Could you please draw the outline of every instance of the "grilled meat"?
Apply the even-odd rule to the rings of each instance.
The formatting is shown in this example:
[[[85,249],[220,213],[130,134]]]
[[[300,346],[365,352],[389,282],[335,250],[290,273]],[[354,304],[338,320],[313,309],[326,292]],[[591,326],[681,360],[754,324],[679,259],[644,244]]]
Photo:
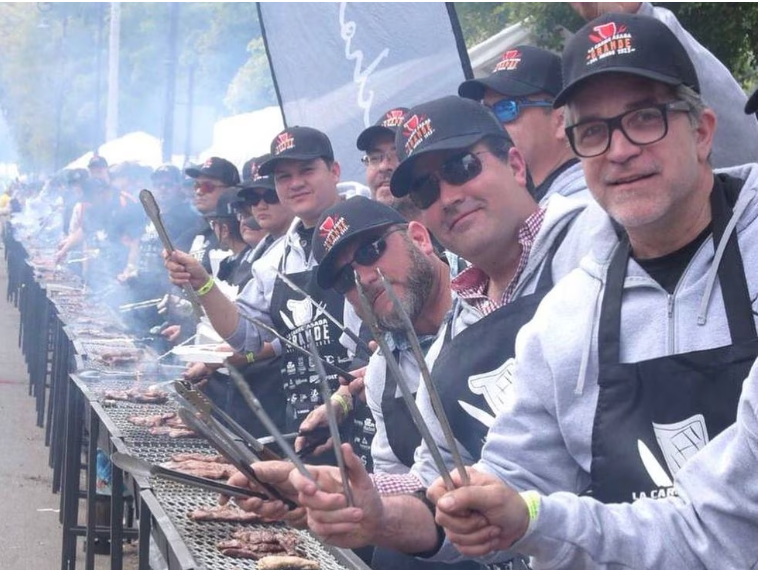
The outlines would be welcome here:
[[[278,556],[265,556],[257,561],[256,566],[258,570],[319,570],[320,566],[318,562],[299,557],[289,556]]]
[[[160,464],[161,466],[170,469],[191,475],[211,479],[222,480],[226,480],[238,471],[238,470],[228,463],[217,463],[190,459],[185,461],[171,461]]]
[[[254,513],[244,511],[230,503],[223,506],[211,506],[201,507],[189,513],[189,518],[195,521],[228,522],[255,523],[260,521],[260,517]]]
[[[270,530],[239,530],[233,534],[232,539],[221,541],[217,545],[223,554],[228,556],[258,560],[269,554],[284,554],[298,558],[297,548],[299,541],[298,537],[289,531],[277,532]]]

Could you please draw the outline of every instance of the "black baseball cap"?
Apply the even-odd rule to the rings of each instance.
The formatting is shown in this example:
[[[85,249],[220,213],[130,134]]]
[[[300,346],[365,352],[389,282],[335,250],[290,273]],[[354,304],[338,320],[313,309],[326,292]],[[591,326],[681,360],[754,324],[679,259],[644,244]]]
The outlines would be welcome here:
[[[209,157],[203,164],[198,167],[192,167],[185,169],[185,174],[193,179],[201,176],[205,176],[220,181],[226,186],[236,186],[240,181],[238,170],[230,161],[219,157]]]
[[[554,107],[563,106],[581,84],[591,77],[608,73],[622,73],[640,76],[672,86],[685,85],[700,93],[700,86],[695,67],[683,46],[668,26],[654,18],[634,14],[608,13],[586,24],[567,42],[562,59],[564,87],[554,101]]]
[[[220,218],[231,218],[236,219],[237,215],[236,206],[238,202],[236,195],[233,191],[227,191],[225,190],[219,197],[217,202],[216,209],[213,211],[204,215],[204,217],[209,219]]]
[[[562,87],[561,59],[559,55],[544,49],[532,46],[517,46],[503,53],[489,76],[482,78],[465,81],[458,87],[458,94],[462,97],[479,101],[483,98],[487,88],[504,95],[516,97],[521,97],[543,92],[555,97],[560,91]]]
[[[273,175],[260,176],[260,165],[271,157],[267,154],[260,157],[255,157],[249,160],[244,164],[242,172],[242,181],[237,187],[238,191],[237,196],[242,199],[251,195],[253,190],[257,188],[268,190],[275,190],[275,184],[273,179]]]
[[[95,153],[90,159],[88,163],[87,168],[108,168],[108,164],[107,160],[103,157]]]
[[[320,131],[310,127],[294,126],[284,130],[275,137],[271,143],[270,150],[270,155],[267,160],[259,165],[258,172],[261,176],[272,174],[276,163],[280,160],[285,159],[306,161],[321,158],[330,161],[334,161],[334,155],[331,143],[327,135]]]
[[[179,185],[182,183],[182,174],[179,168],[171,164],[163,164],[155,169],[155,170],[151,175],[151,180],[155,181],[160,179],[163,180],[167,180],[174,184]]]
[[[758,89],[756,89],[750,97],[747,102],[744,110],[746,114],[752,114],[758,112]]]
[[[408,195],[413,165],[418,156],[431,152],[444,150],[467,149],[488,136],[492,136],[511,141],[500,122],[490,110],[476,101],[455,96],[447,96],[410,108],[402,127],[397,131],[396,144],[400,164],[393,174],[390,183],[391,193],[398,198]]]
[[[367,128],[360,133],[356,142],[357,149],[365,152],[371,150],[374,139],[381,134],[389,135],[394,137],[404,118],[409,109],[405,107],[397,107],[386,111],[374,125]]]
[[[349,241],[361,236],[374,233],[383,228],[396,224],[404,224],[408,222],[397,211],[381,203],[362,196],[356,196],[338,203],[324,212],[317,223],[312,242],[312,249],[314,257],[319,264],[316,276],[318,285],[323,289],[330,289],[335,282],[337,268],[335,263],[339,253]]]

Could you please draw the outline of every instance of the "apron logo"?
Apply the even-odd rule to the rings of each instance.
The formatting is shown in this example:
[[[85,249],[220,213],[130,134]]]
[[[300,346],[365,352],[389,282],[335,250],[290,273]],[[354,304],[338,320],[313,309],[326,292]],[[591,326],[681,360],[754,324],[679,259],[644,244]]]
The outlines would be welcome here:
[[[459,404],[468,414],[488,427],[494,423],[496,416],[505,409],[509,389],[513,383],[513,369],[515,365],[515,358],[509,358],[497,369],[487,372],[470,376],[468,380],[468,387],[472,393],[483,396],[494,415],[479,409],[465,402],[459,400]]]
[[[709,438],[704,416],[699,414],[672,424],[662,424],[652,423],[658,444],[661,449],[670,473],[674,476],[686,462],[709,442]]]
[[[289,299],[286,304],[287,309],[289,310],[292,316],[292,319],[288,318],[281,310],[280,315],[284,323],[292,330],[308,323],[313,319],[312,304],[306,299],[298,301],[293,299]]]

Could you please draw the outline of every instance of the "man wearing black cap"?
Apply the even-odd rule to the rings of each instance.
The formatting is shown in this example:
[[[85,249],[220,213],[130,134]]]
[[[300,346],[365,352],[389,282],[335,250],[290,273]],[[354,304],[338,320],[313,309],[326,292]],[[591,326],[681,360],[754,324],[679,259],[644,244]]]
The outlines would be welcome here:
[[[194,202],[195,206],[201,215],[205,216],[215,211],[220,197],[224,191],[236,185],[241,181],[236,167],[230,161],[217,157],[210,157],[202,165],[185,169],[185,174],[194,180],[195,197]],[[190,246],[190,253],[201,262],[206,271],[211,272],[212,268],[211,257],[211,251],[218,248],[218,240],[210,227],[206,226],[203,230],[196,234]]]
[[[99,179],[106,183],[109,183],[109,172],[108,170],[109,166],[107,160],[103,157],[96,153],[95,152],[90,159],[87,167],[91,178]]]
[[[553,109],[552,102],[562,87],[561,61],[559,56],[547,50],[531,46],[516,46],[503,54],[490,75],[484,78],[465,81],[458,90],[460,96],[481,102],[492,110],[501,122],[525,160],[528,170],[528,186],[535,199],[541,203],[554,192],[567,196],[579,193],[586,193],[586,186],[579,161],[574,157],[565,135],[563,113],[561,109]]]
[[[584,216],[585,202],[556,195],[541,209],[526,189],[525,162],[496,117],[487,108],[466,98],[446,97],[411,108],[395,140],[402,161],[392,177],[391,188],[394,195],[408,195],[422,211],[421,220],[444,245],[473,264],[451,282],[458,297],[451,314],[428,353],[432,376],[451,424],[463,461],[469,465],[478,460],[487,428],[505,405],[511,378],[516,335],[523,324],[529,320],[553,282],[573,268],[591,243],[612,231],[600,208]],[[421,490],[438,477],[438,468],[425,444],[417,450],[411,475],[376,482],[378,491],[383,494],[380,512],[375,491],[364,486],[364,474],[351,472],[352,482],[362,489],[355,500],[366,509],[360,523],[344,533],[330,525],[340,516],[331,511],[336,504],[312,494],[307,482],[294,474],[290,478],[300,490],[302,502],[309,507],[309,524],[314,531],[340,544],[355,545],[363,540],[407,552],[427,551],[427,544],[417,538],[427,530],[424,521],[432,523],[429,511],[422,501],[397,494]],[[416,399],[446,464],[452,468],[453,461],[423,384]],[[436,538],[433,530],[426,538]]]
[[[307,336],[312,335],[318,343],[321,354],[339,367],[349,366],[351,359],[346,348],[338,342],[343,331],[314,309],[313,301],[324,306],[332,315],[342,316],[345,324],[356,328],[357,317],[339,294],[319,288],[315,280],[316,262],[311,252],[311,243],[316,224],[322,213],[338,201],[337,184],[340,172],[340,166],[334,159],[331,143],[324,133],[308,127],[289,127],[275,137],[271,144],[271,157],[259,167],[259,175],[273,174],[280,203],[292,210],[297,217],[286,236],[267,251],[253,266],[253,279],[240,296],[236,305],[230,303],[223,297],[207,274],[181,254],[173,254],[167,262],[173,282],[179,284],[188,282],[196,289],[215,329],[239,352],[259,353],[265,341],[272,341],[271,335],[238,315],[238,310],[271,325],[283,336],[307,349]],[[287,397],[287,430],[294,431],[309,412],[321,403],[317,378],[307,358],[276,340],[273,344],[282,356],[282,378]],[[277,271],[282,272],[312,297],[309,301],[278,278]],[[335,390],[338,385],[336,374],[329,377]]]
[[[715,113],[700,100],[698,75],[684,47],[664,24],[644,16],[609,14],[587,24],[568,43],[563,55],[564,88],[555,103],[566,106],[567,136],[582,163],[590,192],[619,227],[619,241],[598,243],[588,258],[547,296],[531,322],[521,331],[514,375],[514,397],[490,430],[469,490],[448,496],[439,482],[430,488],[429,496],[437,505],[437,519],[455,545],[483,546],[480,553],[510,545],[545,562],[559,552],[554,568],[594,567],[600,559],[615,567],[674,567],[661,561],[671,546],[666,522],[645,521],[657,529],[645,544],[628,545],[628,529],[604,528],[603,544],[625,544],[609,554],[598,542],[585,549],[554,540],[558,526],[580,527],[579,510],[560,521],[540,514],[541,496],[560,491],[591,495],[595,500],[608,503],[632,502],[645,497],[664,498],[677,493],[672,480],[707,443],[735,421],[742,383],[758,354],[756,327],[758,279],[749,269],[758,262],[758,169],[754,163],[714,173],[708,161],[716,127]],[[509,512],[520,524],[501,541],[489,541],[497,532],[477,525],[488,516],[479,499],[486,495],[489,506]],[[499,504],[486,491],[492,480],[480,471],[495,475],[522,495],[501,492]],[[754,543],[754,533],[716,538],[714,544]],[[717,507],[736,514],[743,506],[728,502]],[[707,488],[696,491],[707,499]]]
[[[252,277],[252,264],[246,259],[247,255],[253,249],[244,241],[236,208],[238,201],[237,195],[232,188],[219,197],[215,211],[205,216],[218,241],[220,250],[230,250],[231,254],[220,261],[216,278],[225,282],[234,289],[233,298],[241,291]]]
[[[404,107],[396,107],[385,112],[375,124],[362,131],[358,137],[356,143],[357,148],[365,153],[361,160],[366,168],[366,180],[373,199],[396,209],[408,220],[415,219],[419,211],[409,199],[395,198],[390,191],[390,179],[399,162],[395,145],[395,135],[408,109]]]

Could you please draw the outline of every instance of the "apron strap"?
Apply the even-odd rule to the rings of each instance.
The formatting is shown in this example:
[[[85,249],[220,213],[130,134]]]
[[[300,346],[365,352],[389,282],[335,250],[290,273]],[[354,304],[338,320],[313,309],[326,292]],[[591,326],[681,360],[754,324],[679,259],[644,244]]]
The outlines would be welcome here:
[[[575,217],[562,228],[552,245],[544,263],[536,286],[535,293],[546,293],[553,288],[554,282],[552,272],[552,264],[556,254],[563,242],[570,228],[574,224]]]
[[[739,248],[736,232],[732,231],[728,237],[723,256],[718,267],[718,275],[722,290],[722,295],[733,344],[746,341],[752,340],[758,337],[753,316],[752,307],[743,262]],[[715,185],[710,197],[713,222],[714,250],[718,247],[724,237],[724,232],[733,212],[727,201],[724,191],[720,186]]]
[[[607,271],[606,286],[602,301],[598,330],[599,362],[616,363],[620,362],[620,351],[621,309],[623,290],[630,252],[630,245],[627,234],[621,234],[620,240]]]

